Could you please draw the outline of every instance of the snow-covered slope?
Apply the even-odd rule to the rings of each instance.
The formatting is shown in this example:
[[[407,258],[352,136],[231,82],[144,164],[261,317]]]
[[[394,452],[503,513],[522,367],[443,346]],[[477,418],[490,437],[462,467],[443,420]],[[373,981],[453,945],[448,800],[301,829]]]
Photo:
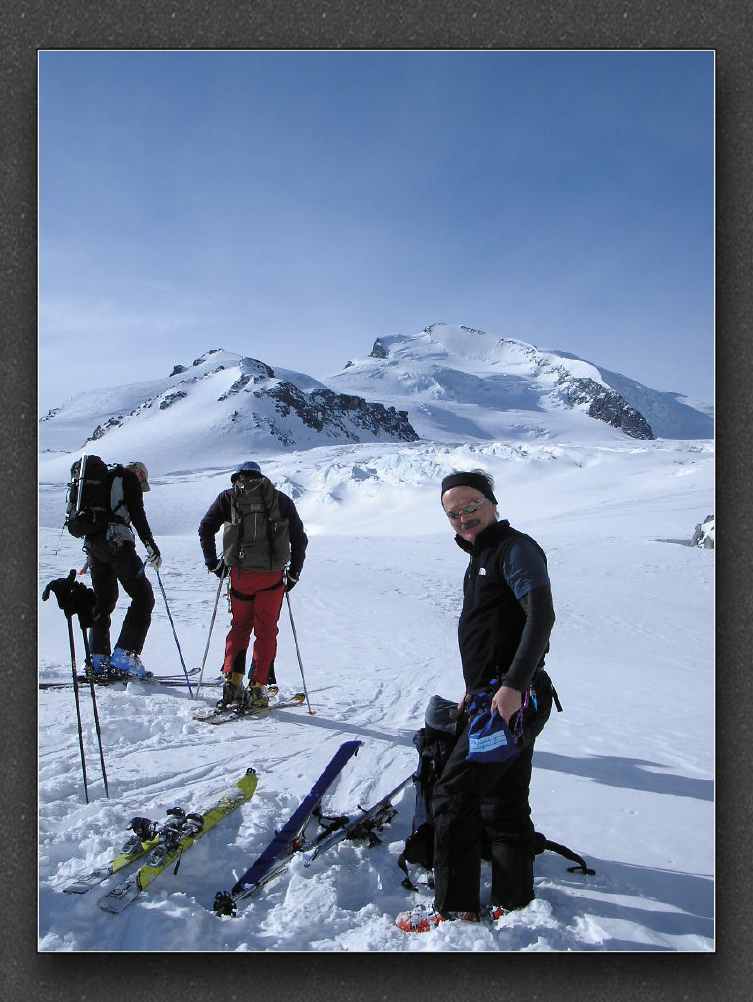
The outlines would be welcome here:
[[[97,693],[112,799],[103,796],[88,692],[81,693],[92,800],[83,803],[72,691],[40,692],[39,784],[40,947],[44,950],[362,951],[710,951],[714,943],[713,666],[713,551],[688,545],[688,529],[713,509],[713,444],[701,442],[636,441],[617,434],[608,441],[349,444],[267,456],[264,468],[296,501],[310,537],[307,561],[291,602],[315,717],[303,709],[281,710],[267,719],[212,728],[192,720],[195,705],[182,690],[139,686]],[[451,923],[426,936],[406,937],[393,926],[394,914],[431,894],[406,892],[396,860],[411,826],[411,791],[398,800],[399,814],[375,848],[345,842],[305,870],[299,859],[234,919],[217,919],[210,910],[215,892],[231,885],[268,843],[342,741],[357,738],[365,744],[325,801],[325,810],[337,814],[374,801],[411,773],[418,763],[411,739],[434,692],[455,698],[463,688],[455,635],[466,557],[454,544],[439,504],[438,481],[450,469],[482,466],[495,474],[502,515],[537,539],[547,551],[557,617],[547,664],[563,704],[537,740],[531,792],[536,829],[582,853],[597,872],[591,878],[568,873],[565,861],[548,853],[536,858],[536,901],[495,928]],[[78,899],[61,888],[121,846],[133,815],[161,818],[175,804],[201,811],[249,765],[258,769],[257,796],[183,857],[178,874],[164,873],[122,917],[101,913],[95,901],[114,881]],[[164,559],[161,575],[186,661],[201,663],[217,584],[204,568],[195,530],[204,511],[228,481],[228,470],[184,469],[155,477],[145,503]],[[52,483],[41,487],[40,586],[81,564],[80,543],[59,532],[64,489]],[[66,622],[52,600],[39,606],[40,669],[44,678],[70,678]],[[181,671],[163,599],[156,587],[157,605],[143,657],[159,674]],[[277,670],[281,685],[297,688],[301,677],[287,615],[282,612]],[[217,674],[229,618],[222,600],[210,647],[207,676]],[[489,900],[489,870],[484,866],[482,900]],[[125,606],[123,597],[113,619],[117,631]],[[216,697],[205,689],[202,706]]]
[[[40,420],[43,477],[59,477],[70,465],[70,453],[84,447],[110,461],[140,457],[153,470],[165,470],[216,463],[276,451],[282,447],[305,448],[336,442],[410,441],[418,437],[403,414],[355,396],[336,393],[308,375],[284,369],[273,369],[264,362],[217,348],[196,359],[191,366],[176,365],[168,377],[112,388],[87,390],[50,411]]]
[[[662,393],[564,352],[543,351],[523,341],[497,336],[468,326],[435,323],[414,335],[399,335],[377,338],[369,356],[348,362],[345,368],[328,380],[334,388],[372,396],[408,412],[411,423],[423,438],[449,441],[466,440],[555,438],[597,441],[629,437],[647,440],[655,436],[696,439],[713,436],[712,418],[678,399],[678,394]]]

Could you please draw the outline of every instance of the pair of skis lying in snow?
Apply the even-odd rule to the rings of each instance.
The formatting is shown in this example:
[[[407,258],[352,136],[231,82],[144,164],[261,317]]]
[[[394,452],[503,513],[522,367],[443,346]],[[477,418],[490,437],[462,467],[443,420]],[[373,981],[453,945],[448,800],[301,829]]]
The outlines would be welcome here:
[[[121,685],[125,687],[130,682],[137,682],[150,685],[159,684],[169,686],[188,686],[186,675],[182,674],[157,675],[150,673],[142,678],[126,675],[117,676],[113,675],[94,675],[90,677],[88,673],[81,673],[76,676],[76,681],[80,684],[92,681],[98,686],[114,686]],[[75,685],[70,678],[66,680],[40,680],[37,687],[41,690],[68,688]],[[188,676],[194,676],[198,674],[200,669],[196,667],[187,671]],[[204,682],[204,685],[222,685],[222,680]]]
[[[159,676],[153,675],[142,679],[132,677],[100,679],[96,678],[92,679],[98,687],[126,686],[131,682],[144,683],[150,685],[164,685],[170,687],[187,687],[185,675]],[[72,680],[50,681],[45,681],[38,682],[38,689],[45,690],[71,688],[73,684]],[[79,674],[76,681],[80,684],[86,684],[91,680],[86,674]],[[222,682],[211,681],[203,683],[203,686],[220,686]]]
[[[396,812],[390,801],[413,779],[412,774],[369,809],[358,808],[353,814],[328,818],[321,813],[321,800],[352,756],[356,755],[363,742],[351,741],[342,744],[300,805],[252,865],[229,890],[217,892],[212,909],[219,915],[236,915],[238,902],[249,897],[284,871],[294,854],[301,853],[306,868],[323,852],[345,839],[367,840],[371,846],[379,841],[375,833],[389,823]],[[255,770],[249,769],[204,815],[188,814],[178,807],[168,811],[169,820],[161,826],[144,818],[134,818],[130,824],[135,833],[107,866],[92,871],[63,889],[65,893],[82,894],[138,860],[147,857],[138,870],[118,883],[98,901],[99,908],[115,914],[122,912],[163,872],[175,863],[174,873],[178,870],[183,853],[222,820],[253,797],[258,782]],[[317,836],[309,840],[306,829],[315,821],[322,829]]]

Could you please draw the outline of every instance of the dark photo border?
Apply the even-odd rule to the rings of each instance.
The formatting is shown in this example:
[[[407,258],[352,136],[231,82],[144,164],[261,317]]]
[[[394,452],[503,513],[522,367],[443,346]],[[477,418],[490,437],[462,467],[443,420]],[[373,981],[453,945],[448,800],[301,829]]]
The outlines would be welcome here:
[[[566,0],[450,3],[408,0],[390,2],[286,0],[164,0],[11,2],[0,12],[0,76],[3,98],[1,225],[2,229],[3,415],[1,426],[6,506],[2,526],[2,724],[6,739],[2,770],[2,942],[5,947],[0,988],[7,999],[191,1002],[201,998],[284,1000],[333,998],[338,1002],[415,999],[556,999],[569,993],[581,1001],[741,999],[750,998],[753,968],[750,944],[751,772],[751,690],[745,683],[751,661],[753,604],[745,576],[753,523],[750,431],[753,397],[746,387],[753,353],[752,247],[753,211],[753,52],[750,5],[742,0],[691,0],[675,3]],[[456,49],[714,49],[717,61],[717,512],[721,526],[717,566],[717,691],[707,693],[717,712],[717,809],[716,952],[712,954],[463,954],[253,955],[240,957],[212,954],[38,954],[37,949],[36,657],[37,237],[37,50],[38,49]],[[737,586],[728,555],[732,538],[743,560]],[[677,831],[677,839],[693,839],[693,831]]]

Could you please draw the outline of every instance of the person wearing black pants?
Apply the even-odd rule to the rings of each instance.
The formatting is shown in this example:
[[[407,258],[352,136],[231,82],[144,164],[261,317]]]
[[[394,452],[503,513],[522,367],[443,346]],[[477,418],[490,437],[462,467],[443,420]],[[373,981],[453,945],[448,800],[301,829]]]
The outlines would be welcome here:
[[[109,497],[108,525],[104,533],[85,537],[84,545],[96,600],[92,633],[91,660],[94,677],[104,680],[122,674],[142,679],[152,673],[147,672],[140,657],[151,622],[151,615],[155,602],[152,586],[145,574],[145,566],[136,551],[133,527],[147,550],[149,564],[158,570],[161,565],[161,556],[151,532],[144,508],[143,493],[150,490],[147,471],[143,463],[133,462],[125,466],[117,466],[108,474]],[[110,638],[111,616],[118,598],[118,583],[132,600],[126,613],[115,649],[111,653]]]
[[[480,864],[483,843],[489,846],[492,866],[492,893],[487,915],[496,921],[513,909],[524,907],[533,899],[533,829],[529,800],[533,745],[551,711],[551,686],[543,666],[555,617],[545,554],[536,541],[498,518],[492,478],[482,471],[454,472],[442,480],[441,503],[455,533],[455,542],[470,556],[463,584],[463,607],[457,630],[466,691],[458,706],[460,713],[458,740],[433,790],[435,902],[429,910],[422,906],[397,916],[396,923],[403,932],[427,932],[449,918],[480,922]],[[510,728],[522,722],[517,757],[498,763],[467,761],[469,720],[465,709],[471,693],[489,690],[492,713],[500,716]]]
[[[96,596],[95,616],[92,631],[92,651],[105,655],[110,655],[110,637],[111,615],[116,606],[120,585],[132,600],[124,618],[116,647],[140,655],[151,623],[151,615],[155,602],[152,586],[145,574],[145,568],[132,543],[124,543],[114,550],[94,539],[88,549],[92,586]]]
[[[438,913],[480,913],[480,883],[482,846],[488,846],[492,867],[491,903],[506,912],[527,905],[533,898],[533,827],[529,798],[534,742],[551,713],[551,692],[548,683],[535,686],[537,710],[526,719],[518,757],[503,763],[479,763],[467,761],[469,720],[465,720],[461,734],[434,789],[432,807],[435,830],[434,872],[435,876],[435,907]]]

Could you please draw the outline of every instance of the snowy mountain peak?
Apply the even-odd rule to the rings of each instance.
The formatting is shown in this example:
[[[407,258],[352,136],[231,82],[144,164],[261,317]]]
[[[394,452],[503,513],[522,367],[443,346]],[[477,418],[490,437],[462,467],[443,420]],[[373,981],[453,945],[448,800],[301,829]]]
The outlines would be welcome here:
[[[656,435],[681,438],[711,437],[714,429],[708,416],[673,394],[658,392],[568,353],[543,350],[523,340],[493,334],[470,325],[435,322],[414,334],[393,334],[377,338],[368,357],[353,360],[330,380],[333,386],[379,398],[409,412],[411,422],[423,437],[439,440],[476,440],[526,438],[627,436],[640,439],[653,439]]]
[[[69,452],[96,443],[97,452],[108,460],[138,456],[156,469],[206,465],[287,448],[304,448],[341,443],[411,441],[418,438],[405,413],[356,395],[338,393],[306,374],[274,367],[258,359],[217,348],[206,352],[188,366],[177,362],[167,378],[79,394],[42,418],[43,443],[47,450]]]

